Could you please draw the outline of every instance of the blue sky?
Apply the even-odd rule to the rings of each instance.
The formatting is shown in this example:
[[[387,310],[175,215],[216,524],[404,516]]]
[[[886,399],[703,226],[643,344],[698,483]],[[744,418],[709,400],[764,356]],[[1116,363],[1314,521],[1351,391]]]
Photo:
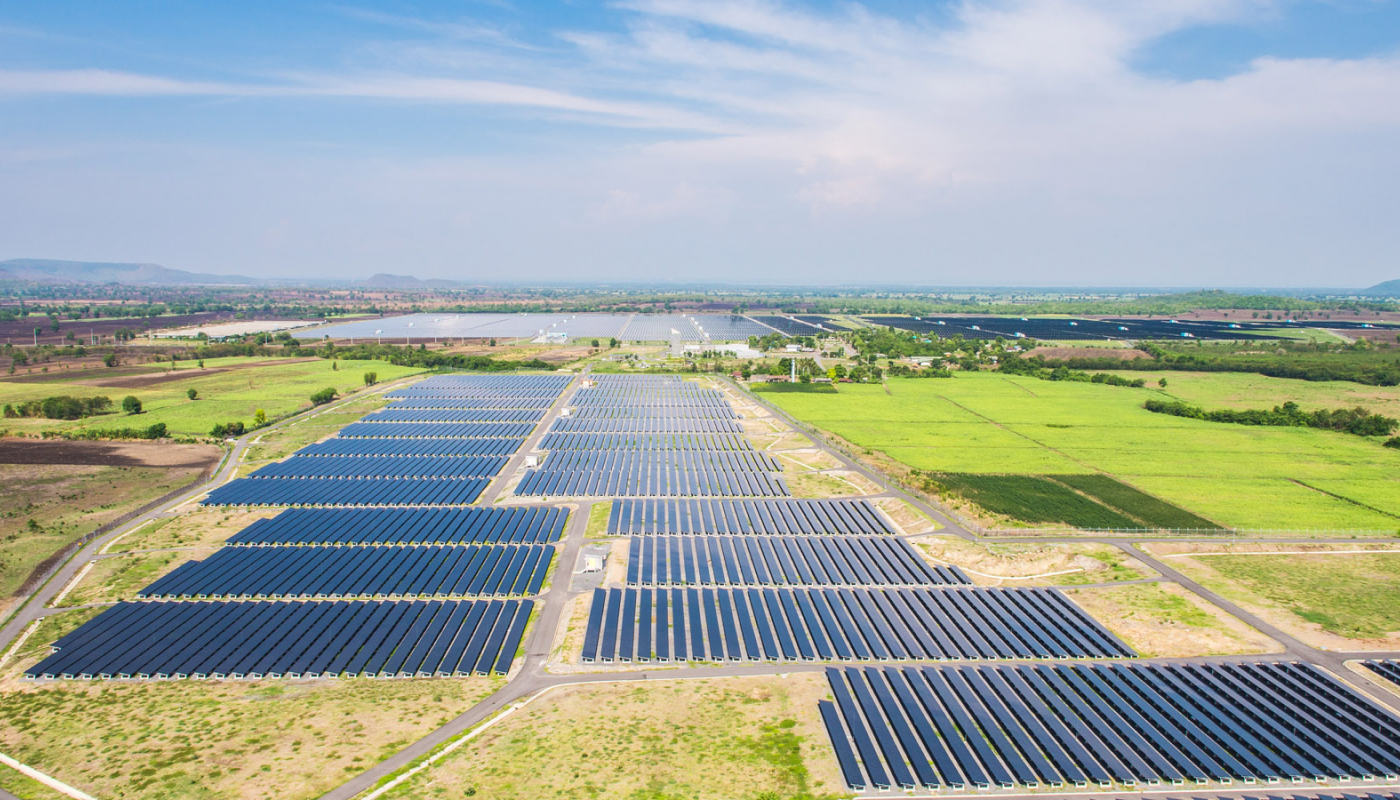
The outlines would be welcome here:
[[[777,283],[895,283],[1005,285],[1363,286],[1400,276],[1400,3],[1387,0],[980,0],[876,3],[625,0],[621,2],[125,3],[0,3],[0,256],[149,261],[203,272],[350,277],[389,272],[470,280],[714,280]]]

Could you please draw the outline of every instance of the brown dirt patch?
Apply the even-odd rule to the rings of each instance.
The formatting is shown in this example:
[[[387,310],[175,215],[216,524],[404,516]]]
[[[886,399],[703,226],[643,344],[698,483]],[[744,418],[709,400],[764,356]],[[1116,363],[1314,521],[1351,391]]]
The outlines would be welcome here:
[[[1088,357],[1105,358],[1116,358],[1122,360],[1131,360],[1151,357],[1147,352],[1136,349],[1110,348],[1094,348],[1090,349],[1079,347],[1038,347],[1021,355],[1024,357],[1038,356],[1048,360],[1057,360]]]
[[[0,464],[79,465],[106,466],[145,466],[174,468],[195,467],[202,468],[216,462],[223,453],[218,446],[95,441],[36,440],[5,438],[0,440]]]

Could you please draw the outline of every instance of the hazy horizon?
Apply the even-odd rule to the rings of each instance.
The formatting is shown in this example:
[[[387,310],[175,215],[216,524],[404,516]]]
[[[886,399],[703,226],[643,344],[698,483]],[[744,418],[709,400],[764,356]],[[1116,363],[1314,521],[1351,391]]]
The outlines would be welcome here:
[[[1389,0],[1178,0],[1140,4],[1095,0],[984,0],[868,3],[659,0],[534,5],[488,0],[472,3],[160,5],[142,13],[95,1],[0,9],[0,257],[147,262],[194,272],[355,281],[379,272],[466,281],[1022,288],[1363,288],[1399,277],[1400,147],[1400,3]]]

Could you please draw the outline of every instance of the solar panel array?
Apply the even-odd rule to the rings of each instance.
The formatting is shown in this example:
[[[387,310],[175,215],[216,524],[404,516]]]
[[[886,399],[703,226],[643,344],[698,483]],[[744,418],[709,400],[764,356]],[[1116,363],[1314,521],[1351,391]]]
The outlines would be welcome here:
[[[820,534],[890,534],[895,533],[873,504],[865,500],[784,499],[780,500],[620,500],[612,503],[607,530],[610,535],[646,534],[651,535],[686,534],[743,535],[754,534],[777,535]]]
[[[290,459],[267,466],[211,492],[203,504],[238,506],[275,505],[316,507],[457,506],[473,504],[527,438],[570,381],[568,376],[477,375],[473,376],[438,376],[388,394],[393,404],[341,429],[337,436],[298,451]],[[396,401],[413,402],[414,408],[400,408]]]
[[[684,341],[700,341],[704,338],[701,332],[693,325],[688,317],[680,314],[670,314],[650,315],[638,314],[629,321],[620,338],[629,341],[670,341],[676,334]]]
[[[752,336],[761,337],[772,334],[777,330],[772,326],[743,315],[690,315],[689,319],[708,341],[746,341]]]
[[[801,318],[784,316],[761,316],[755,315],[751,318],[781,333],[791,336],[815,336],[823,334],[824,330],[816,325]]]
[[[1377,674],[1400,687],[1400,660],[1369,660],[1362,662],[1366,667]]]
[[[534,603],[528,600],[434,601],[122,602],[53,644],[57,652],[25,673],[30,678],[215,678],[414,677],[457,676],[508,672]]]
[[[1219,320],[1113,318],[1109,319],[976,316],[934,316],[930,317],[868,316],[863,319],[873,324],[944,337],[959,335],[966,339],[1025,338],[1059,340],[1177,339],[1186,338],[1221,340],[1257,340],[1278,338],[1274,331],[1278,329],[1342,328],[1361,327],[1364,323],[1317,321],[1291,322],[1286,320],[1238,322]]]
[[[595,385],[581,387],[568,402],[569,416],[558,416],[540,446],[562,445],[548,454],[539,468],[529,471],[514,490],[518,496],[684,496],[769,497],[789,495],[786,485],[778,474],[782,466],[769,455],[736,444],[744,430],[722,392],[671,376],[606,375],[597,377]]]
[[[207,504],[337,506],[293,509],[249,526],[208,559],[185,563],[138,593],[138,603],[122,603],[55,643],[56,653],[25,673],[30,677],[119,677],[438,676],[508,672],[534,604],[532,600],[466,600],[458,598],[527,597],[540,592],[564,528],[566,512],[551,508],[463,508],[499,473],[536,423],[497,422],[503,414],[537,421],[570,381],[566,376],[438,376],[389,395],[429,407],[355,424],[369,430],[516,425],[515,436],[491,438],[439,435],[433,438],[361,439],[343,434],[211,492]],[[452,418],[483,421],[444,423],[432,403],[457,402]]]
[[[904,540],[892,537],[710,536],[633,536],[630,541],[627,581],[628,585],[787,586],[904,586],[972,583],[957,567],[932,567]]]
[[[387,546],[498,544],[547,544],[559,541],[562,537],[567,515],[562,509],[533,507],[483,508],[385,509],[291,509],[269,519],[259,520],[229,538],[225,545],[238,547],[289,546],[345,546],[352,547]]]
[[[1315,667],[1297,663],[1218,663],[1201,665],[1043,665],[828,669],[827,674],[836,703],[821,702],[821,713],[848,785],[855,789],[1043,786],[1246,781],[1396,780],[1400,770],[1400,720]]]
[[[1059,592],[1047,589],[946,588],[926,589],[635,589],[597,589],[594,593],[582,651],[583,662],[708,660],[712,661],[913,660],[1116,657],[1133,655],[1130,650]]]

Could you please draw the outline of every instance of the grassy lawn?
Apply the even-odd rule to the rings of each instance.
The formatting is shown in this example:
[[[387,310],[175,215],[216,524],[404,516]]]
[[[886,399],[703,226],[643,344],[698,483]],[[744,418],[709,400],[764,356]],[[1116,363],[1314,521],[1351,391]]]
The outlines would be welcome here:
[[[1221,612],[1177,585],[1168,583],[1150,583],[1108,587],[1072,589],[1067,592],[1072,599],[1126,643],[1144,657],[1187,657],[1211,655],[1234,655],[1281,651],[1279,647],[1258,632]]]
[[[882,454],[909,468],[949,473],[1089,475],[1100,471],[1134,488],[1229,527],[1285,529],[1363,529],[1395,533],[1400,527],[1400,453],[1380,447],[1380,442],[1335,432],[1296,428],[1264,428],[1206,422],[1154,414],[1140,407],[1147,398],[1164,396],[1161,391],[973,373],[946,380],[890,379],[887,386],[842,384],[836,394],[758,392],[788,412],[878,456]],[[1251,407],[1270,406],[1287,398],[1262,388],[1247,401]],[[1176,390],[1177,373],[1171,373],[1168,389]]]
[[[503,683],[501,678],[375,681],[368,680],[118,683],[70,682],[40,685],[19,683],[14,676],[43,656],[50,641],[94,615],[89,609],[46,617],[21,656],[0,678],[0,751],[100,798],[232,800],[313,798],[414,741],[470,707]]]
[[[390,792],[389,797],[414,799],[478,797],[496,800],[548,798],[622,798],[641,800],[766,798],[806,798],[847,796],[817,710],[817,701],[827,697],[825,678],[818,672],[777,677],[691,680],[566,687],[554,691],[490,729]]]
[[[6,419],[0,426],[12,432],[34,433],[51,430],[113,429],[165,423],[172,435],[207,436],[215,424],[239,421],[251,426],[255,409],[263,409],[269,418],[276,418],[310,406],[309,395],[320,389],[331,386],[343,394],[363,387],[363,373],[374,370],[381,382],[420,372],[417,368],[396,366],[383,361],[337,361],[317,359],[280,362],[258,357],[235,359],[210,359],[203,371],[185,362],[174,374],[174,379],[153,384],[123,386],[122,382],[139,382],[146,377],[163,375],[163,370],[142,369],[128,377],[109,378],[99,370],[72,371],[40,383],[0,379],[0,403],[16,403],[61,394],[83,397],[106,395],[119,407],[126,394],[140,398],[145,412],[139,415],[109,414],[80,420]],[[186,397],[189,389],[197,391],[196,401]]]
[[[952,537],[938,537],[915,544],[934,564],[952,564],[969,571],[969,576],[980,585],[1033,586],[1056,585],[1077,585],[1139,579],[1156,575],[1154,571],[1116,547],[1099,544],[1023,543],[979,544]]]
[[[1400,553],[1346,554],[1313,553],[1200,555],[1170,559],[1169,563],[1210,588],[1253,609],[1266,609],[1286,616],[1289,629],[1317,630],[1355,643],[1369,640],[1400,641]]]
[[[607,523],[610,515],[612,506],[612,502],[597,502],[592,505],[585,532],[585,538],[606,538]]]
[[[85,533],[190,481],[201,471],[197,467],[182,468],[0,464],[0,485],[8,501],[6,510],[0,514],[0,617],[4,616],[11,595],[39,564]]]

